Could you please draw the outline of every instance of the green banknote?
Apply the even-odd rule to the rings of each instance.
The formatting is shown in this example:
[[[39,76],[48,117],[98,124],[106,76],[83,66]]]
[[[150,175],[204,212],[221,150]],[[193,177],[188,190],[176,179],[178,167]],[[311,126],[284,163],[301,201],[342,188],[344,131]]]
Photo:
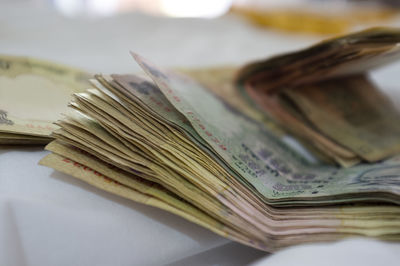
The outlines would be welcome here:
[[[189,78],[169,70],[163,70],[138,55],[134,54],[134,58],[144,70],[154,81],[171,104],[186,118],[197,133],[208,145],[212,150],[236,175],[243,183],[250,184],[262,197],[265,202],[276,204],[322,204],[352,201],[385,201],[399,203],[400,185],[400,156],[374,164],[361,164],[351,168],[344,169],[333,166],[311,163],[269,132],[266,128],[231,108],[212,95],[201,85]]]

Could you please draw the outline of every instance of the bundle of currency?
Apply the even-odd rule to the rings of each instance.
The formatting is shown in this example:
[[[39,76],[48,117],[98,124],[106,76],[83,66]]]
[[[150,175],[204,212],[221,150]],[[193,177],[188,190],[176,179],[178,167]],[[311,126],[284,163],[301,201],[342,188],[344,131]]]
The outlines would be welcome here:
[[[24,57],[10,56],[0,55],[0,144],[21,144],[25,145],[34,144],[45,144],[51,141],[50,133],[57,128],[53,123],[60,118],[60,113],[65,112],[71,94],[75,92],[82,92],[87,88],[89,75],[83,71],[45,61]]]
[[[389,100],[368,78],[365,72],[398,59],[400,55],[400,30],[387,28],[376,28],[329,40],[304,50],[275,57],[262,61],[250,64],[241,69],[237,77],[238,86],[243,93],[250,101],[254,102],[272,118],[294,135],[312,145],[321,152],[341,165],[347,167],[354,165],[362,161],[375,162],[400,153],[400,114]]]
[[[41,164],[71,175],[106,191],[174,213],[228,238],[262,250],[273,251],[285,247],[302,243],[335,240],[350,236],[367,236],[387,240],[400,240],[400,157],[395,157],[375,164],[360,164],[351,168],[341,168],[324,164],[313,164],[286,145],[276,136],[266,120],[250,107],[244,112],[238,111],[242,101],[225,101],[191,78],[173,71],[159,68],[141,57],[134,54],[136,60],[147,75],[97,75],[91,80],[92,88],[82,93],[75,93],[69,107],[74,110],[56,124],[61,128],[53,132],[54,141],[45,148],[52,152],[41,160]]]

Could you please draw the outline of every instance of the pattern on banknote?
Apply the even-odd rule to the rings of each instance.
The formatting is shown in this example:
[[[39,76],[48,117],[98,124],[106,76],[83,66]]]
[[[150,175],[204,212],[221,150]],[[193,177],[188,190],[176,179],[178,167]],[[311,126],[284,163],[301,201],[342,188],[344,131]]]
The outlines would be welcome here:
[[[14,122],[8,119],[7,116],[7,112],[3,110],[0,110],[0,124],[13,125],[14,123]]]
[[[358,184],[365,187],[372,186],[391,186],[395,187],[400,185],[400,165],[392,165],[388,166],[385,166],[367,170],[362,172],[357,176],[354,179],[353,183]]]

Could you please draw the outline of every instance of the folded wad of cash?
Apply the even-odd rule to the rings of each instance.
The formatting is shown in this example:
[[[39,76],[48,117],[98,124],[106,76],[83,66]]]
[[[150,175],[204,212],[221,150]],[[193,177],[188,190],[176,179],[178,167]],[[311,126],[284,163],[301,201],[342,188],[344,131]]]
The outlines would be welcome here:
[[[66,115],[57,121],[50,135],[39,135],[25,130],[21,134],[55,139],[45,147],[51,152],[39,163],[80,179],[101,189],[129,199],[166,210],[207,228],[220,235],[256,248],[272,252],[288,246],[312,242],[331,241],[353,236],[365,236],[391,241],[400,241],[400,157],[398,153],[398,115],[387,100],[365,76],[364,71],[370,68],[370,59],[394,57],[400,32],[380,28],[328,41],[300,52],[274,58],[242,68],[235,77],[236,68],[175,71],[158,67],[137,54],[132,55],[145,73],[134,75],[95,75],[90,81],[92,88],[74,93]],[[283,141],[282,137],[287,131],[325,158],[336,163],[316,162],[311,160]],[[1,130],[12,127],[13,116],[3,117]],[[358,112],[367,112],[377,125],[371,125]],[[385,134],[386,142],[374,142],[376,133]],[[392,123],[385,119],[380,120],[382,112],[389,112]],[[258,105],[249,104],[243,94]],[[11,136],[17,130],[4,131]]]

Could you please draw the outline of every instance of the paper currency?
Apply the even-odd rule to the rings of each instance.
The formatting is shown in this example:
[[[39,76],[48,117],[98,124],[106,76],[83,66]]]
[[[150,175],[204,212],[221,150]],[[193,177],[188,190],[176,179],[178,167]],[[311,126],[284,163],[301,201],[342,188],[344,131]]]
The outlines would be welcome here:
[[[72,93],[84,91],[88,86],[88,81],[89,75],[83,71],[45,61],[24,57],[0,55],[0,144],[46,144],[51,140],[50,136],[51,132],[57,128],[53,122],[60,118],[60,114],[67,110],[66,106]]]
[[[400,33],[399,29],[381,28],[375,28],[326,41],[301,51],[274,57],[266,60],[250,64],[241,69],[237,77],[237,84],[247,99],[254,102],[278,123],[294,135],[308,142],[321,152],[343,166],[348,167],[356,164],[362,161],[375,162],[400,153],[400,126],[396,121],[400,121],[400,113],[395,109],[390,101],[366,76],[365,72],[397,60],[400,56]]]
[[[146,73],[147,77],[132,75],[97,75],[91,80],[92,88],[83,93],[75,93],[70,105],[72,110],[56,124],[60,127],[51,134],[56,140],[46,146],[52,153],[41,160],[42,164],[71,175],[104,190],[147,204],[165,209],[201,225],[221,235],[259,249],[271,251],[302,243],[336,240],[351,236],[365,236],[398,242],[400,233],[400,156],[376,163],[362,163],[350,168],[311,162],[285,144],[277,133],[257,110],[243,106],[244,102],[228,100],[190,78],[171,70],[162,69],[135,54],[135,59]],[[348,160],[352,159],[353,152],[338,148],[336,152]]]

